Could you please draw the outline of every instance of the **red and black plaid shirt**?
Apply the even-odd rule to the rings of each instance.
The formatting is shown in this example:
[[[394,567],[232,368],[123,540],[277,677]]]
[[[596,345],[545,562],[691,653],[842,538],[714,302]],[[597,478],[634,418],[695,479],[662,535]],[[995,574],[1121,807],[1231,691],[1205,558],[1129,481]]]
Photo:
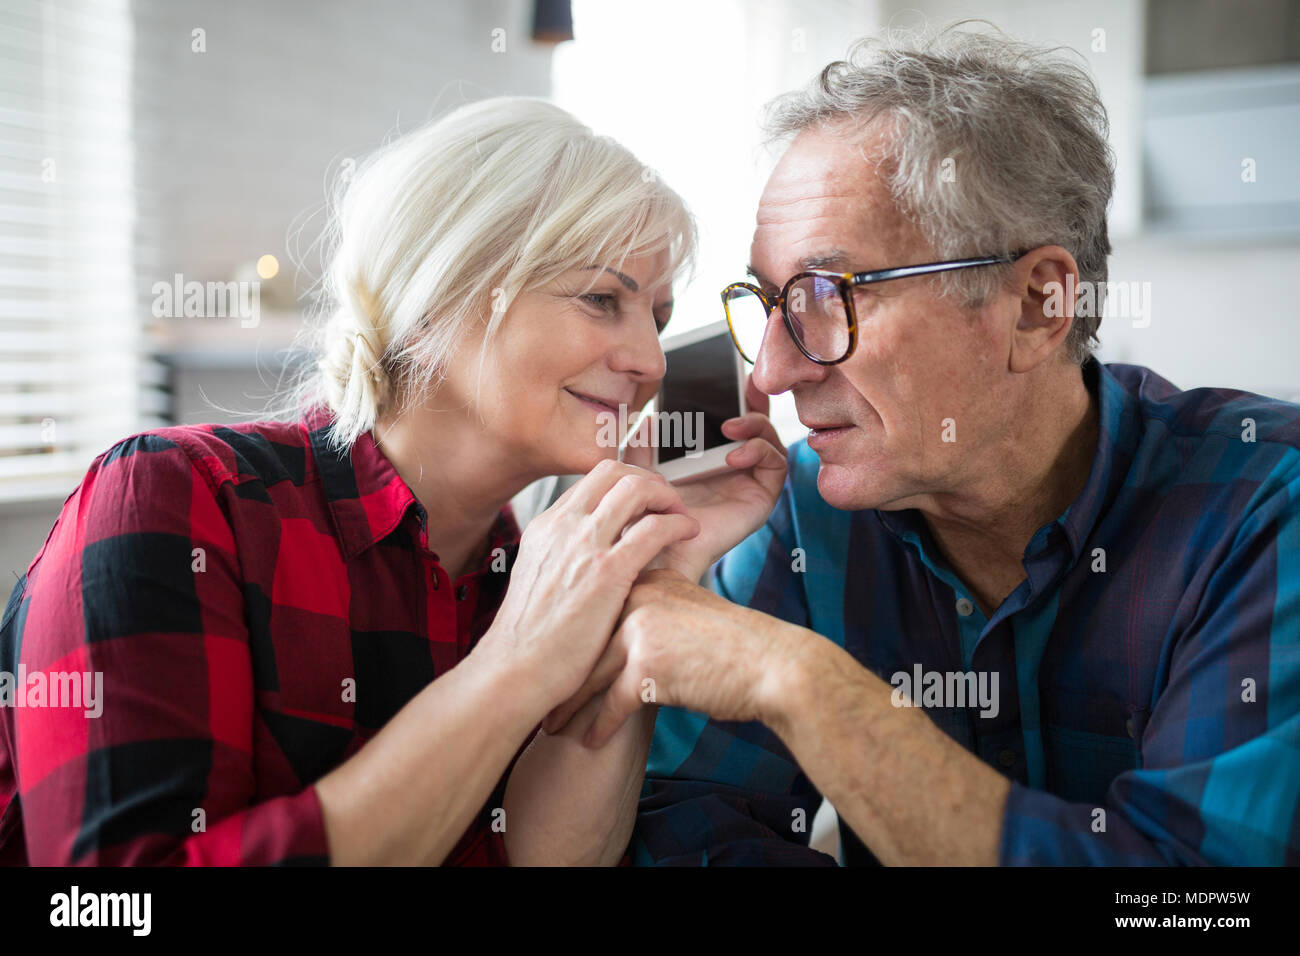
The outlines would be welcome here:
[[[39,702],[31,688],[61,673],[103,673],[102,714],[94,718],[81,706],[0,706],[0,863],[50,865],[326,863],[329,853],[315,781],[351,756],[417,693],[464,658],[492,621],[509,579],[496,568],[513,566],[520,531],[508,505],[492,528],[489,554],[480,568],[452,582],[428,546],[425,511],[368,434],[341,457],[325,446],[326,410],[316,406],[298,422],[168,427],[126,438],[95,460],[8,602],[0,629],[0,671],[26,675],[22,704]],[[502,837],[491,829],[491,808],[501,805],[505,776],[446,862],[451,865],[507,863]]]

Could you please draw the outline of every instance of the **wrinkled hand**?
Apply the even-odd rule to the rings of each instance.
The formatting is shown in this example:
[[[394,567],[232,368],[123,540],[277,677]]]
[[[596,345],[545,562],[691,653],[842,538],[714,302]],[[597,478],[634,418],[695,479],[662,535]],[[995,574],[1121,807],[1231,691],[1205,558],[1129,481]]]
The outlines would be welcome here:
[[[633,465],[604,459],[529,524],[523,534],[507,592],[489,630],[480,641],[475,654],[520,662],[537,675],[551,702],[562,701],[575,692],[599,658],[641,570],[665,547],[698,533],[699,523],[687,513],[677,491],[659,474]]]
[[[780,639],[784,622],[732,603],[670,569],[643,571],[628,597],[614,635],[579,691],[551,712],[542,725],[548,733],[557,733],[593,696],[604,691],[604,700],[584,742],[593,749],[602,746],[636,710],[648,703],[683,707],[709,714],[716,719],[739,721],[762,719],[762,710],[789,664]]]

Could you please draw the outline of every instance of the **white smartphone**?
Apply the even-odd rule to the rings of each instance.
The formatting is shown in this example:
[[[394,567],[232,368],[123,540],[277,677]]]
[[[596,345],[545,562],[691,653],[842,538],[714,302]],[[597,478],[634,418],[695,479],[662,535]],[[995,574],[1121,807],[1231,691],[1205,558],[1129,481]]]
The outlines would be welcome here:
[[[656,469],[672,482],[687,482],[729,470],[724,459],[728,453],[743,444],[726,439],[721,430],[722,422],[745,413],[745,386],[746,366],[732,340],[727,323],[723,321],[666,338],[661,342],[666,358],[666,373],[654,402],[650,433]]]

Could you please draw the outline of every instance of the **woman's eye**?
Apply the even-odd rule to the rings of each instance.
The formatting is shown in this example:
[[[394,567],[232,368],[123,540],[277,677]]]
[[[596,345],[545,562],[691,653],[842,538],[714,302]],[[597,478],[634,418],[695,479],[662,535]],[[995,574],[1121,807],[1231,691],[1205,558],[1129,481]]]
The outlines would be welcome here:
[[[589,294],[579,296],[582,300],[587,302],[604,311],[613,312],[617,310],[617,296],[610,294]]]

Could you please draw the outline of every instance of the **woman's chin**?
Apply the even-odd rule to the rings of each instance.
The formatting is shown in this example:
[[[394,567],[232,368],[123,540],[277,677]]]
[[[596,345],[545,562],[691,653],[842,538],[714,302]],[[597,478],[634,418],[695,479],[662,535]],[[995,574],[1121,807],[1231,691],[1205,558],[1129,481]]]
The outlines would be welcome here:
[[[615,459],[619,456],[617,447],[603,447],[592,440],[588,446],[582,449],[574,448],[571,454],[567,454],[557,461],[557,474],[575,475],[588,473],[601,461],[607,459]]]

